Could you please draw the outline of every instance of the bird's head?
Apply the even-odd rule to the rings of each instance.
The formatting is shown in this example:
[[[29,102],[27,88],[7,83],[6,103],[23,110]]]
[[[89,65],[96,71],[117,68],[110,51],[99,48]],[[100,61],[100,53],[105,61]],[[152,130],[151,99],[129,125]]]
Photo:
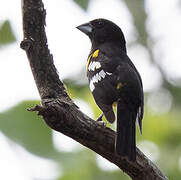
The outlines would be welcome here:
[[[87,35],[90,39],[92,43],[92,46],[95,47],[100,45],[104,43],[111,43],[118,44],[122,49],[122,50],[126,51],[126,43],[122,30],[114,23],[108,20],[104,19],[96,19],[81,25],[76,28],[78,29]]]

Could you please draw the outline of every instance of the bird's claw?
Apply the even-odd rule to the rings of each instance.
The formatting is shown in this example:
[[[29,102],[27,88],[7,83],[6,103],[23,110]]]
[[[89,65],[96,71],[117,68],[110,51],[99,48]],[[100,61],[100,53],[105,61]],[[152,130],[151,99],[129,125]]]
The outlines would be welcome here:
[[[97,121],[98,124],[104,127],[106,127],[106,123],[103,121]]]

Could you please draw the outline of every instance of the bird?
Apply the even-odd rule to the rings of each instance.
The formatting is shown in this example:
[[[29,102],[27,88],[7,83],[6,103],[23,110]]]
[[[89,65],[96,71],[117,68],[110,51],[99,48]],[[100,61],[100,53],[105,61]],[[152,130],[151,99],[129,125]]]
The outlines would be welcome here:
[[[99,18],[80,25],[75,28],[81,31],[88,36],[92,44],[90,52],[87,59],[86,70],[87,75],[89,83],[90,90],[93,96],[96,103],[102,112],[101,116],[98,118],[98,122],[102,120],[103,114],[107,120],[111,124],[117,119],[115,145],[115,152],[122,158],[126,158],[130,161],[136,161],[136,125],[137,123],[142,134],[142,122],[144,111],[144,97],[142,80],[140,75],[135,66],[130,59],[127,54],[126,41],[123,33],[120,27],[111,21],[103,18]],[[113,109],[113,105],[116,105],[117,109],[117,118],[116,117]]]

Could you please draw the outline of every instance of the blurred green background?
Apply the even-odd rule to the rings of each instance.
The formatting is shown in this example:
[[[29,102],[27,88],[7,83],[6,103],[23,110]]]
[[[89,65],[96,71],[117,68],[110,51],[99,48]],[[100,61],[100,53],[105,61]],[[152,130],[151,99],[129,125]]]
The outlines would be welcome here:
[[[126,6],[132,17],[132,22],[136,30],[137,34],[135,41],[132,43],[128,44],[128,48],[132,46],[136,46],[140,45],[147,50],[149,57],[148,59],[144,59],[144,61],[148,61],[159,71],[161,78],[161,85],[157,88],[151,91],[145,93],[145,113],[143,123],[143,135],[141,136],[137,130],[137,146],[153,161],[158,165],[163,172],[167,175],[169,179],[180,180],[181,176],[181,125],[180,121],[181,113],[180,109],[181,105],[181,82],[179,78],[170,78],[161,63],[157,63],[159,59],[155,58],[153,50],[155,41],[159,41],[159,39],[153,39],[148,30],[147,26],[148,20],[146,11],[143,0],[138,1],[124,0]],[[0,130],[14,149],[17,145],[23,148],[23,150],[42,159],[46,159],[54,163],[56,167],[53,171],[56,174],[49,179],[56,180],[78,180],[82,179],[91,180],[116,180],[118,179],[127,180],[130,178],[121,171],[98,156],[93,152],[82,146],[76,143],[74,148],[70,148],[71,150],[60,150],[56,147],[53,134],[50,128],[47,127],[41,118],[36,115],[36,113],[28,112],[26,109],[40,103],[39,101],[32,101],[27,100],[22,102],[15,106],[5,111],[0,113]],[[80,84],[80,77],[85,75],[82,70],[79,75],[65,79],[64,82],[71,97],[84,103],[86,102],[85,107],[89,105],[93,111],[93,115],[96,119],[100,112],[95,104],[88,88],[87,80]],[[11,22],[8,20],[1,22],[0,31],[0,52],[5,50],[1,47],[5,47],[16,41],[16,37],[11,26]],[[91,0],[75,0],[76,3],[86,12],[86,11]],[[64,149],[64,141],[62,141],[61,147]],[[115,124],[110,128],[114,128]],[[154,82],[154,79],[149,80]]]

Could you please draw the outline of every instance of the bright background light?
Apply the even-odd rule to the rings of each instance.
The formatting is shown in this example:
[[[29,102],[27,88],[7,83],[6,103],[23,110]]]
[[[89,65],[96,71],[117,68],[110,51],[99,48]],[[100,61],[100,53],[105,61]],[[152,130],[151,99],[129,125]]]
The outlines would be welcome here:
[[[110,1],[106,0],[92,0],[86,13],[78,6],[70,0],[44,0],[46,11],[47,9],[46,29],[49,47],[54,57],[54,61],[61,79],[75,75],[82,70],[86,63],[87,56],[91,45],[88,38],[74,27],[95,18],[106,18],[112,20],[122,28],[128,43],[135,40],[136,34],[132,21],[133,21],[131,16],[123,2],[119,0],[114,0]],[[12,24],[13,29],[18,40],[11,45],[3,47],[0,54],[0,74],[1,90],[0,97],[1,101],[0,106],[0,112],[1,112],[23,100],[32,99],[39,99],[38,91],[34,82],[25,52],[19,48],[20,43],[23,38],[22,28],[21,7],[20,1],[14,0],[5,0],[0,7],[0,21],[9,19]],[[179,23],[181,18],[181,13],[177,6],[178,0],[174,1],[166,0],[147,0],[145,5],[147,9],[148,19],[147,29],[153,38],[159,39],[155,46],[154,51],[155,55],[159,61],[158,63],[162,64],[168,73],[170,77],[181,77],[181,55],[180,51],[181,43],[181,23]],[[7,179],[30,180],[37,177],[37,173],[30,169],[31,175],[27,172],[27,168],[22,165],[22,159],[26,156],[27,162],[38,168],[40,160],[32,155],[27,154],[21,149],[23,156],[18,156],[17,150],[15,151],[7,142],[4,136],[0,133],[0,166],[1,168],[0,179]],[[146,91],[157,89],[162,83],[160,74],[156,68],[149,61],[148,51],[143,47],[139,45],[128,48],[128,54],[138,69],[143,79],[144,89]],[[45,164],[42,170],[50,175],[49,179],[53,178],[51,175],[52,169],[50,166],[55,170],[57,166],[44,159]],[[83,102],[78,102],[80,107],[84,107]],[[97,157],[97,161],[102,161],[101,157]],[[155,152],[158,150],[151,144]],[[56,140],[56,135],[54,134],[55,141],[54,142],[58,144]],[[67,149],[69,149],[69,143],[67,143]],[[88,109],[89,114],[93,113]],[[157,159],[157,152],[154,159]],[[143,61],[143,59],[148,59],[148,61]],[[147,143],[148,147],[151,145]]]

